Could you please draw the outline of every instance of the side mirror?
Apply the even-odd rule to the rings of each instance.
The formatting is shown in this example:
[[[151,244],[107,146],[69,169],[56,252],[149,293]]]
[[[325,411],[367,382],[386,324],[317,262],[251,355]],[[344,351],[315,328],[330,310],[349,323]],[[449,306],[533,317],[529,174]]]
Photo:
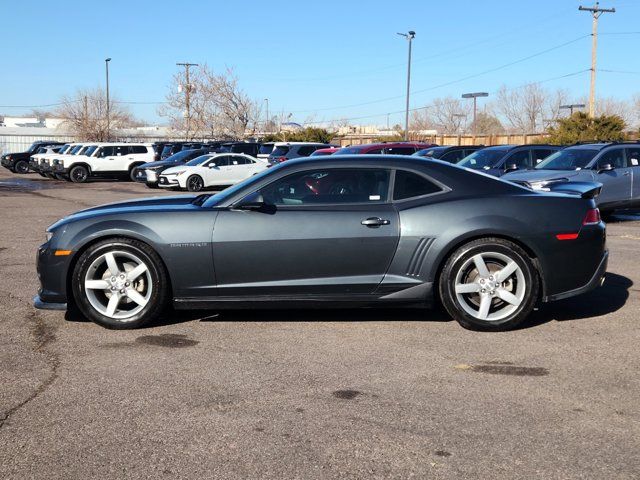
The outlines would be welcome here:
[[[518,166],[515,164],[508,164],[506,167],[505,171],[508,172],[518,170]]]
[[[608,164],[599,165],[598,168],[598,173],[600,173],[614,170],[614,167],[610,164],[606,163]]]
[[[208,165],[208,168],[213,169],[215,168],[216,169],[219,167],[214,163],[212,163]]]
[[[234,210],[263,211],[269,206],[265,202],[262,193],[256,192],[247,196],[234,206]]]

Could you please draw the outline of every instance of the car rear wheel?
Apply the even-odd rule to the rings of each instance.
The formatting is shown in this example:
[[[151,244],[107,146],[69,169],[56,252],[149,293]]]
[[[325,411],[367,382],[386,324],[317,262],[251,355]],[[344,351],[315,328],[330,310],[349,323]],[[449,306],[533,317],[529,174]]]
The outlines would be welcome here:
[[[187,189],[188,191],[193,192],[197,192],[201,191],[204,187],[204,182],[202,178],[198,175],[193,175],[188,178],[186,183]]]
[[[129,177],[132,182],[135,182],[136,180],[136,176],[138,172],[138,168],[140,165],[141,164],[137,164],[133,166],[132,166],[129,171]]]
[[[25,174],[29,172],[29,165],[27,161],[23,160],[18,160],[20,161],[17,161],[14,167],[14,172],[18,174]]]
[[[79,165],[74,167],[70,170],[69,175],[70,180],[74,183],[84,183],[88,180],[89,172],[87,168],[83,166]]]
[[[151,247],[139,241],[123,238],[102,241],[93,245],[83,253],[77,263],[73,273],[73,291],[77,306],[85,317],[105,327],[115,329],[128,329],[141,327],[159,316],[166,304],[168,285],[167,276],[159,256]]]
[[[524,321],[532,310],[537,299],[539,286],[537,271],[532,261],[524,250],[512,242],[498,238],[486,238],[473,241],[459,248],[449,257],[440,276],[439,289],[442,302],[448,313],[464,327],[474,330],[496,331],[513,329]]]

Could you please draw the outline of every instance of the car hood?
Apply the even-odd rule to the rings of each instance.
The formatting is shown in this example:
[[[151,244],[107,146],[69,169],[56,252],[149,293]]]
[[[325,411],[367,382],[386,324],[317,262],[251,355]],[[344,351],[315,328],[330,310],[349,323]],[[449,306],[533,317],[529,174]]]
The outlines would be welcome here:
[[[98,206],[76,212],[62,219],[50,226],[48,230],[53,230],[58,228],[65,224],[77,221],[112,215],[133,214],[140,213],[163,212],[190,211],[198,210],[202,207],[193,203],[194,199],[199,195],[185,195],[156,197],[152,197],[108,204]]]
[[[161,161],[155,161],[146,163],[140,166],[139,168],[144,169],[151,169],[157,167],[163,167],[170,168],[168,167],[178,166],[183,164],[183,162],[178,162],[163,160],[159,160]]]
[[[545,181],[559,179],[569,179],[579,174],[580,170],[549,170],[541,169],[539,170],[531,170],[519,172],[514,172],[508,173],[502,176],[502,180],[513,181],[524,181],[528,182],[539,181]]]

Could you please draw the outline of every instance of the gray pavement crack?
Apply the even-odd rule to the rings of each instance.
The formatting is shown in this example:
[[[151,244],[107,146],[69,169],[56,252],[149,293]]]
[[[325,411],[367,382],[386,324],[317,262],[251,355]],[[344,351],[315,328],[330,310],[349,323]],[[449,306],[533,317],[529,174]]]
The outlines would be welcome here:
[[[33,351],[44,354],[50,367],[51,371],[48,377],[26,398],[17,404],[9,408],[7,411],[0,413],[0,431],[7,420],[17,411],[35,399],[50,387],[58,377],[58,369],[60,364],[60,360],[58,354],[49,350],[47,347],[56,340],[55,333],[56,329],[45,323],[39,312],[35,311],[28,316],[31,323],[31,333],[34,343]]]

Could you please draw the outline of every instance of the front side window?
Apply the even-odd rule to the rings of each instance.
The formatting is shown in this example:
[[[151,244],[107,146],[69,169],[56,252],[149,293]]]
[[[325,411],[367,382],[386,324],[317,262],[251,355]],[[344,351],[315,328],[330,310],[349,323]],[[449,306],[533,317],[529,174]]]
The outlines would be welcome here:
[[[131,147],[127,145],[116,146],[116,155],[118,156],[122,156],[127,155],[130,153],[130,149]]]
[[[287,176],[265,187],[260,191],[266,203],[276,205],[343,204],[381,203],[387,201],[389,181],[389,171],[381,169],[324,169],[301,172]]]
[[[503,167],[508,168],[513,165],[515,165],[517,169],[526,169],[530,168],[530,158],[528,150],[522,150],[514,153],[505,160]]]
[[[442,191],[442,189],[431,181],[424,177],[413,172],[397,170],[395,176],[393,199],[396,200],[401,200],[436,193]]]
[[[133,154],[144,154],[148,153],[147,148],[147,147],[140,145],[135,145],[130,147],[132,155]]]
[[[626,168],[626,163],[624,155],[624,150],[621,148],[616,148],[606,152],[597,160],[598,168],[601,168],[605,165],[610,165],[614,168]]]

